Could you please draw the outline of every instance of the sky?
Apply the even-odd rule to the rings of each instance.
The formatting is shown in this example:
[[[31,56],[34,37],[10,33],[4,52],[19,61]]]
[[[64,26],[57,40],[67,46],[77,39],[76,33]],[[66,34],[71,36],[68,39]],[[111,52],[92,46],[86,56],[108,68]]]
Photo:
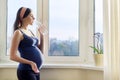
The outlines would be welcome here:
[[[49,36],[52,38],[56,38],[60,40],[66,40],[71,39],[75,40],[73,39],[77,40],[76,39],[78,40],[79,32],[78,33],[79,27],[79,18],[78,20],[79,16],[79,0],[50,0],[49,3],[50,1],[49,6],[49,28],[50,26],[49,30],[50,32]]]

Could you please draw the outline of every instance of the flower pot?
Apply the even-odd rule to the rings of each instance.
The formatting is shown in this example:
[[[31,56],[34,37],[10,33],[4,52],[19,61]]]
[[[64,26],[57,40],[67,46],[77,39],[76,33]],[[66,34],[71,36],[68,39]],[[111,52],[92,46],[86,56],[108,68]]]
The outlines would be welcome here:
[[[94,54],[95,65],[98,66],[103,66],[103,54]]]

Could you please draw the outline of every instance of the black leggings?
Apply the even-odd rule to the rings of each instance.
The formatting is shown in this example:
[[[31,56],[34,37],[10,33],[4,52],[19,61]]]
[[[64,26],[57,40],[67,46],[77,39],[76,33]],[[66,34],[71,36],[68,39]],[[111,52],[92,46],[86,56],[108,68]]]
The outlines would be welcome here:
[[[31,70],[17,70],[17,74],[18,80],[40,80],[40,73],[35,73]]]

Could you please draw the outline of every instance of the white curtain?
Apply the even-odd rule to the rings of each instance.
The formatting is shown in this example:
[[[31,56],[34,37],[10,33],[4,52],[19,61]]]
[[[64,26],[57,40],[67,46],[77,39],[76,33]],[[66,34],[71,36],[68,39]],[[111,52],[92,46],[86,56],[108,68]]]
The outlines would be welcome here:
[[[104,23],[104,33],[103,31],[104,37],[104,80],[120,80],[120,0],[103,0],[103,10],[104,8],[103,13],[104,11],[103,15],[104,19],[103,21],[104,21],[103,25]]]

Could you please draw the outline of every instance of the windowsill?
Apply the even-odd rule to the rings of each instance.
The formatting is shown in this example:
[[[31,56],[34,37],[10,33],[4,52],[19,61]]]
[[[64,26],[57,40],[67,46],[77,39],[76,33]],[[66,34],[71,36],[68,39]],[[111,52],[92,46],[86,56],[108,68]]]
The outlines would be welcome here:
[[[93,66],[94,65],[81,64],[45,64],[44,63],[43,68],[71,68],[84,69],[96,70],[103,71],[103,67]]]
[[[103,71],[103,67],[93,66],[94,65],[81,64],[43,64],[43,68],[70,68],[83,69],[94,70]],[[17,66],[17,64],[0,64],[0,68],[16,68]]]

